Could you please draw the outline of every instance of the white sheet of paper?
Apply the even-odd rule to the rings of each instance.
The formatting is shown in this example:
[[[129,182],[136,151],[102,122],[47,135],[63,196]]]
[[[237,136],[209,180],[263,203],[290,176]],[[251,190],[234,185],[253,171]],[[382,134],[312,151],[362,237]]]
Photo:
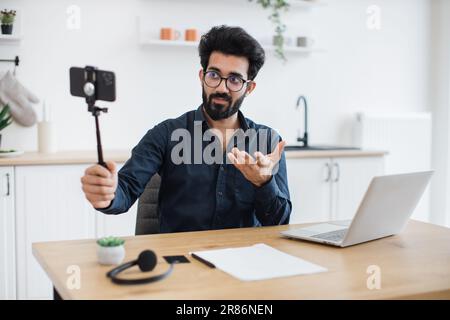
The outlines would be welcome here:
[[[231,248],[194,252],[199,257],[215,265],[215,267],[243,281],[260,280],[289,276],[318,273],[327,271],[327,269],[294,256],[285,253],[263,243],[259,243],[249,247]]]

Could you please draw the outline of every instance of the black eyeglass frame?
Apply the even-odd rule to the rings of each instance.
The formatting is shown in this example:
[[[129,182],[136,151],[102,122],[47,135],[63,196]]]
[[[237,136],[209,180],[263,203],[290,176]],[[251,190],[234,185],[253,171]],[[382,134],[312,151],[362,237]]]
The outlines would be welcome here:
[[[227,88],[229,90],[233,92],[240,92],[244,87],[244,85],[249,83],[253,81],[251,80],[247,80],[243,79],[238,76],[235,75],[233,76],[238,78],[242,81],[242,85],[241,88],[238,90],[231,90],[228,85],[228,79],[232,76],[226,77],[221,77],[221,76],[217,71],[213,70],[208,70],[210,71],[203,71],[203,81],[205,84],[207,86],[211,88],[216,88],[220,86],[223,80],[225,80],[225,85]],[[220,79],[220,80],[217,86],[211,86],[207,84],[205,79],[207,73],[214,73],[218,75]]]

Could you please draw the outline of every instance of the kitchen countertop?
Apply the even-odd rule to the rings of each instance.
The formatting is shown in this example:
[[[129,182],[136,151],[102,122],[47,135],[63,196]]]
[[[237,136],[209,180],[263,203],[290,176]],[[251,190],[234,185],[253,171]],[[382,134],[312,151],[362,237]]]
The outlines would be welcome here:
[[[335,157],[333,158],[340,157],[381,157],[387,155],[388,153],[387,151],[379,150],[310,150],[306,151],[296,150],[285,151],[287,159],[304,158],[330,158]]]
[[[50,154],[44,154],[36,152],[26,152],[20,156],[8,158],[0,158],[0,166],[42,165],[82,164],[97,163],[97,154],[95,150],[91,151],[63,151]],[[286,152],[286,159],[307,158],[319,158],[342,157],[380,157],[386,155],[387,151],[373,150],[342,150],[310,151],[303,151],[294,150]],[[105,160],[116,161],[114,162],[123,163],[130,158],[131,152],[132,151],[120,150],[109,150],[104,153]]]
[[[0,166],[10,166],[33,165],[49,165],[72,164],[80,164],[97,163],[97,150],[88,151],[84,151],[64,151],[53,153],[45,154],[37,152],[26,152],[20,156],[8,158],[0,158]],[[121,163],[126,161],[130,157],[131,153],[130,151],[122,150],[110,150],[108,151],[104,151],[104,158],[107,162],[109,160]]]

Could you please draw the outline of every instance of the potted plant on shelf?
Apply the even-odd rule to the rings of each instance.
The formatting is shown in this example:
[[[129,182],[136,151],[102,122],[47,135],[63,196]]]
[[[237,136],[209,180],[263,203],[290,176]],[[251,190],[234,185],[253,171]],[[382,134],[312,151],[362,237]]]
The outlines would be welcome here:
[[[1,142],[2,138],[1,131],[7,127],[12,123],[10,112],[10,108],[8,104],[7,104],[0,109],[0,149],[1,147]]]
[[[284,61],[287,60],[284,54],[284,37],[283,35],[286,29],[286,25],[282,22],[280,13],[283,11],[287,11],[290,5],[287,0],[249,0],[250,2],[254,1],[259,4],[265,9],[270,9],[271,13],[268,18],[274,24],[275,28],[275,34],[273,43],[275,47],[275,52],[277,57]]]
[[[9,11],[5,9],[0,12],[1,27],[2,33],[3,34],[7,34],[11,35],[13,30],[13,26],[16,15],[16,11],[14,10],[9,10]]]
[[[125,257],[124,240],[120,238],[111,236],[109,237],[105,237],[97,240],[98,247],[97,248],[97,255],[99,263],[103,265],[117,265],[121,263]]]

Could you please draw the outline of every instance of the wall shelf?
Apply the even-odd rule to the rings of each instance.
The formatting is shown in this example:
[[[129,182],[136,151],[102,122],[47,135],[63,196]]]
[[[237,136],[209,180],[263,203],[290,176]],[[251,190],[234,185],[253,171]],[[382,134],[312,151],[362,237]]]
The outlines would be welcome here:
[[[197,48],[199,42],[190,41],[168,40],[161,40],[158,39],[154,40],[141,40],[140,45],[144,47],[193,47]],[[284,49],[284,53],[299,53],[306,54],[316,52],[323,52],[326,50],[314,47],[306,48],[290,46],[286,46]],[[268,45],[263,45],[263,47],[266,51],[271,52],[275,51],[275,47]]]
[[[18,35],[6,35],[0,34],[0,43],[4,43],[19,42],[22,38],[22,36]]]
[[[195,47],[199,46],[197,41],[192,41],[172,40],[161,40],[157,39],[155,40],[141,40],[140,43],[143,46],[160,46],[165,47],[163,46],[172,47]]]
[[[302,0],[290,0],[289,3],[292,8],[310,8],[323,6],[327,5],[325,2],[317,0],[312,0],[308,1]]]
[[[311,8],[323,6],[327,5],[326,3],[321,0],[288,0],[288,4],[289,3],[291,8]],[[238,2],[251,4],[252,3],[247,0],[229,0],[228,2],[233,5]],[[211,5],[214,1],[219,2],[223,2],[223,0],[197,0],[199,2],[203,2],[208,1]],[[178,0],[179,3],[180,2],[186,3],[186,0]],[[176,6],[177,2],[177,1],[172,1]],[[252,4],[256,4],[256,0],[254,0]],[[194,2],[195,0],[191,0],[191,2]]]
[[[325,49],[313,47],[301,47],[289,46],[285,46],[283,50],[284,50],[285,53],[304,53],[302,54],[314,53],[325,52]],[[275,51],[276,47],[275,46],[267,45],[262,45],[265,50],[270,52]]]
[[[171,40],[162,40],[158,39],[158,35],[152,32],[145,31],[142,25],[144,20],[141,16],[137,16],[137,22],[138,42],[141,47],[170,47],[174,48],[189,47],[198,47],[198,41]],[[305,55],[318,52],[325,52],[326,50],[321,48],[311,47],[304,47],[290,46],[286,45],[283,49],[284,53],[289,54],[296,54]],[[320,0],[288,0],[292,8],[312,8],[326,5],[326,3]],[[261,42],[264,49],[268,52],[275,52],[276,47],[267,43]],[[240,3],[257,4],[256,2],[250,2],[247,0],[230,0],[231,3],[235,3],[240,2]],[[220,0],[208,0],[209,4],[214,4],[214,2]],[[172,5],[177,5],[177,1],[173,1]],[[203,3],[206,0],[195,0]]]

